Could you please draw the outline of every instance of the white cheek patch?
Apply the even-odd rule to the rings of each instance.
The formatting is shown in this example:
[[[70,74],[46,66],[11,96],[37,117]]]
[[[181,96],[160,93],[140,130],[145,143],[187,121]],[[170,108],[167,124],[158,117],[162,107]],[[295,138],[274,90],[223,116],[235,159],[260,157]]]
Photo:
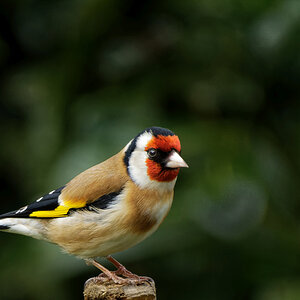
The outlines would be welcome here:
[[[145,148],[149,142],[153,137],[151,133],[147,132],[146,132],[139,136],[136,142],[136,148],[132,153],[129,162],[128,170],[130,175],[135,182],[142,187],[144,187],[151,183],[150,179],[148,178],[146,162],[147,156],[147,152],[146,154]]]
[[[150,183],[150,181],[148,177],[147,170],[146,162],[147,156],[145,151],[141,151],[136,149],[132,154],[129,161],[129,168],[128,166],[129,173],[133,180],[138,184],[144,187],[146,185]]]
[[[146,132],[144,133],[140,136],[139,137],[137,140],[136,145],[136,149],[143,150],[144,152],[145,148],[150,141],[153,137],[153,136],[150,132]]]

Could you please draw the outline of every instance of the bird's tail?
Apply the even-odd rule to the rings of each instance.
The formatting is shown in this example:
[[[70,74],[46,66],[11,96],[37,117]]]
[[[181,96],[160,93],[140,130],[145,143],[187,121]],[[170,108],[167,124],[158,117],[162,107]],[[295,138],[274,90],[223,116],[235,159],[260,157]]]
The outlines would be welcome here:
[[[25,231],[23,230],[25,229],[23,223],[21,219],[5,218],[1,218],[1,215],[0,217],[0,230],[2,231],[11,232],[15,233],[24,234]]]
[[[10,228],[10,226],[6,225],[0,225],[0,229],[1,231],[6,230]],[[0,222],[1,222],[1,221],[0,220]]]
[[[0,229],[1,231],[5,231],[9,229],[10,229],[11,225],[11,223],[8,219],[7,221],[7,218],[1,218],[1,215],[0,218]]]
[[[2,231],[24,235],[33,237],[39,239],[45,239],[44,234],[43,236],[44,228],[43,224],[39,219],[19,218],[1,218],[0,216],[0,231]]]

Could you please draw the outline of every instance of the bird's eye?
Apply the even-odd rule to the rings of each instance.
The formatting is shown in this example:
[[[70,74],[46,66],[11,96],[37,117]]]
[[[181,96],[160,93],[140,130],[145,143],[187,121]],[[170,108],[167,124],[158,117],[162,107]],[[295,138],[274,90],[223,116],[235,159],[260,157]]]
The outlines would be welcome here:
[[[156,157],[158,152],[157,153],[157,149],[151,148],[147,151],[147,152],[150,159],[153,158],[155,158]]]

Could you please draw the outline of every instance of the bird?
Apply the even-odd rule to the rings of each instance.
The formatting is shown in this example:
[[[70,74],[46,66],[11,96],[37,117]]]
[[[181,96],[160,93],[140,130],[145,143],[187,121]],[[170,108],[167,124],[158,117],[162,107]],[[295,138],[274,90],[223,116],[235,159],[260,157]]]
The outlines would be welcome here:
[[[179,138],[169,129],[153,126],[142,131],[125,146],[121,151],[104,161],[84,171],[72,179],[66,184],[41,197],[32,203],[17,210],[0,215],[0,231],[21,234],[56,244],[65,252],[80,258],[100,269],[106,278],[116,283],[121,283],[125,280],[140,280],[144,278],[132,273],[111,255],[120,252],[137,244],[153,233],[159,226],[165,218],[169,211],[173,202],[174,188],[180,168],[189,167],[181,156],[181,146]],[[114,272],[109,270],[97,261],[98,257],[104,257],[118,269]]]

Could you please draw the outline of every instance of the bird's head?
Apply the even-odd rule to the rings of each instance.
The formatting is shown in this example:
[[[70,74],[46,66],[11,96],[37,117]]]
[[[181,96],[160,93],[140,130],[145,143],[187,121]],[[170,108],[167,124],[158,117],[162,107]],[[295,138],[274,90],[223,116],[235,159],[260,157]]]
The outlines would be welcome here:
[[[124,161],[129,175],[134,182],[143,188],[164,188],[173,189],[180,167],[189,167],[180,155],[181,151],[181,147],[179,139],[173,132],[167,129],[158,127],[152,127],[146,129],[135,137],[125,148],[125,154]]]

